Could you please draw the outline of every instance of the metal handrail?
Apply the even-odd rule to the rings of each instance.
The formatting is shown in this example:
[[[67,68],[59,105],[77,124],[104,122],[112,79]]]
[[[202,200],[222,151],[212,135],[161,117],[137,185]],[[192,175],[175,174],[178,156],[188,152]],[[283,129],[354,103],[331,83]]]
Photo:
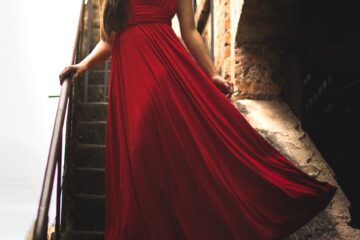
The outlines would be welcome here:
[[[67,105],[70,93],[70,77],[67,77],[62,83],[60,96],[53,129],[47,162],[43,182],[40,198],[37,215],[35,222],[33,236],[33,240],[47,240],[48,215],[55,175],[56,166],[58,171],[57,174],[58,176],[57,193],[60,193],[61,189],[61,173],[62,139],[62,135],[65,116],[67,108]],[[77,28],[77,32],[73,48],[71,64],[75,64],[79,57],[80,41],[82,24],[82,20],[84,16],[84,4],[81,0],[81,11],[79,17]],[[56,239],[59,239],[59,226],[60,204],[59,202],[60,198],[58,194],[56,201],[57,206],[56,211],[55,234]]]

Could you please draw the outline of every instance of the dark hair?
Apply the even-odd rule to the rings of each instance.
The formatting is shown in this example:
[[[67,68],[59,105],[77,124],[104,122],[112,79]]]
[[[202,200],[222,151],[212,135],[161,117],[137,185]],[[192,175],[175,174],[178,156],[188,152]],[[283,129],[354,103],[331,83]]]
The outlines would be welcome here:
[[[101,28],[101,38],[105,40],[108,40],[113,30],[114,31],[116,32],[121,30],[126,26],[128,17],[128,0],[104,0],[103,7],[102,5]]]

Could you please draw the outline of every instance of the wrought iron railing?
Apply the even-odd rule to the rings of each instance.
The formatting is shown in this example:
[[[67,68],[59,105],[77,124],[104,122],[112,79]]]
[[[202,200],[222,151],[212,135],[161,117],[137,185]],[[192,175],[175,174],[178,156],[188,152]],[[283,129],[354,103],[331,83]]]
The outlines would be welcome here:
[[[34,240],[47,240],[48,222],[49,217],[48,217],[51,198],[55,176],[55,172],[57,169],[57,184],[56,188],[57,192],[56,199],[55,233],[55,239],[60,240],[60,199],[61,195],[62,173],[61,169],[62,167],[62,136],[65,117],[68,102],[71,89],[70,77],[67,77],[62,84],[53,130],[44,177],[42,187],[36,220],[35,221],[33,236]],[[84,4],[81,0],[82,5],[77,28],[77,32],[74,44],[71,62],[71,64],[75,64],[78,61],[81,54],[80,51],[82,43],[83,20],[84,14]]]

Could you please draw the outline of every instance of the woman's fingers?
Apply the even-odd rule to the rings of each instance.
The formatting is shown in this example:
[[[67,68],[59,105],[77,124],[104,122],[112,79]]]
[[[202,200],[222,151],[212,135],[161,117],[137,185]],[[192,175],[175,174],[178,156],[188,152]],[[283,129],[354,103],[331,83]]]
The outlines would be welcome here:
[[[234,92],[234,86],[232,82],[228,81],[227,80],[228,88],[228,94],[227,92],[226,96],[229,100]]]
[[[228,81],[227,82],[227,90],[229,94],[232,94],[234,91],[234,87],[232,82]]]
[[[212,80],[222,93],[223,92],[229,99],[234,92],[234,86],[232,82],[228,80],[226,80],[222,77],[219,75],[215,75],[217,76],[212,77]]]
[[[62,85],[63,82],[65,78],[67,78],[72,71],[72,68],[70,66],[66,66],[68,67],[65,67],[62,71],[59,76],[60,84]]]
[[[68,66],[66,67],[65,67],[59,76],[60,83],[62,86],[63,81],[68,77],[70,77],[72,81],[73,84],[75,78],[78,77],[79,74],[77,70],[78,70],[77,67],[73,66]]]

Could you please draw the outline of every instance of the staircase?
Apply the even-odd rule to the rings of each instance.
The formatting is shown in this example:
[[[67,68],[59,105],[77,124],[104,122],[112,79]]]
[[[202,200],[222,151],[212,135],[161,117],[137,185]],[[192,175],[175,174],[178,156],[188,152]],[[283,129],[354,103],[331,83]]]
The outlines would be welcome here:
[[[84,78],[79,80],[75,88],[77,98],[73,100],[74,107],[73,108],[72,127],[69,148],[67,151],[69,155],[66,160],[65,164],[62,221],[62,227],[63,239],[70,240],[94,240],[103,239],[105,198],[104,177],[105,172],[104,165],[104,158],[107,102],[103,100],[105,97],[104,76],[104,70],[94,69],[89,72],[88,91],[87,103],[83,101],[84,97]]]
[[[68,120],[63,181],[62,209],[61,216],[61,239],[66,240],[99,240],[104,238],[105,190],[104,180],[105,172],[104,165],[107,100],[107,85],[109,74],[110,61],[106,61],[105,63],[90,70],[78,79],[74,85],[69,104]],[[86,9],[84,24],[84,34],[83,32],[84,43],[82,47],[84,58],[99,40],[99,10],[97,2],[88,1],[89,6]]]

